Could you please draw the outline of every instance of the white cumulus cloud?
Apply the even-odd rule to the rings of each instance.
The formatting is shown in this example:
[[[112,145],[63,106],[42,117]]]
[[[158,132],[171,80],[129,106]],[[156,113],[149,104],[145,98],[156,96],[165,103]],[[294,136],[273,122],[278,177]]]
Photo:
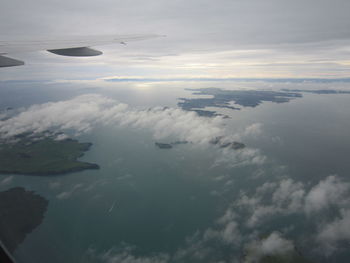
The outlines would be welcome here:
[[[220,137],[224,141],[231,141],[236,135],[225,129],[224,120],[222,117],[208,118],[198,116],[196,113],[187,111],[177,108],[171,108],[157,107],[143,110],[130,108],[127,104],[121,103],[101,95],[95,94],[85,94],[68,100],[56,102],[51,102],[32,106],[11,117],[0,120],[0,138],[5,139],[25,132],[42,133],[46,131],[69,132],[74,131],[76,135],[92,131],[97,126],[114,126],[138,129],[146,129],[152,132],[154,138],[158,140],[170,138],[187,141],[197,144],[208,144],[213,138]],[[229,149],[220,149],[216,164],[222,163],[235,165],[247,165],[252,164],[259,165],[264,163],[266,158],[258,149],[248,148],[236,151]],[[256,124],[247,128],[251,133],[260,126]],[[66,138],[65,134],[60,133],[56,139],[59,140]]]
[[[326,179],[321,181],[311,189],[305,199],[305,211],[308,213],[319,211],[331,205],[341,206],[343,202],[347,202],[349,197],[350,183],[342,181],[339,177],[333,175],[326,178]]]
[[[308,190],[305,184],[301,182],[297,182],[289,178],[285,178],[275,182],[266,182],[255,191],[251,196],[242,191],[239,198],[235,203],[236,207],[246,210],[249,216],[246,221],[247,226],[254,227],[260,224],[265,220],[273,216],[279,215],[286,215],[295,213],[304,214],[310,216],[323,211],[332,206],[338,209],[342,209],[349,206],[350,194],[350,183],[345,182],[335,175],[331,175],[322,180]]]
[[[279,232],[273,232],[266,238],[257,241],[253,241],[246,246],[247,255],[244,261],[246,263],[259,262],[260,259],[265,256],[284,255],[294,250],[294,246],[292,241],[283,238]]]
[[[181,139],[199,143],[203,142],[207,142],[215,136],[223,135],[222,118],[201,118],[192,112],[188,112],[175,108],[156,108],[145,110],[136,110],[132,109],[127,105],[97,94],[88,94],[79,96],[69,100],[57,102],[52,102],[39,105],[34,105],[15,116],[11,118],[0,121],[0,135],[4,138],[20,134],[24,132],[33,132],[38,133],[50,130],[57,130],[62,131],[69,130],[73,130],[79,133],[91,131],[97,125],[124,125],[139,128],[147,128],[152,130],[155,138],[164,138],[170,136],[175,136]]]
[[[331,254],[333,252],[337,249],[337,243],[340,241],[350,241],[350,209],[342,209],[340,212],[340,216],[333,221],[327,224],[325,224],[321,227],[320,231],[317,236],[317,239],[322,246],[323,251],[327,254]]]

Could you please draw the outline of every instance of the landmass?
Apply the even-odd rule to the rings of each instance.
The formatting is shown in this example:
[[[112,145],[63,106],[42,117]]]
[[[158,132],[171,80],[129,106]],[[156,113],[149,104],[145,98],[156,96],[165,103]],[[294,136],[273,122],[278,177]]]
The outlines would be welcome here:
[[[222,81],[243,82],[259,82],[282,83],[339,83],[343,82],[347,83],[350,82],[350,78],[235,78],[208,78],[204,77],[192,78],[132,78],[126,77],[128,78],[123,78],[117,77],[119,78],[109,78],[104,81],[111,82],[128,82],[132,81],[143,82],[162,82],[167,81],[165,82],[180,81],[213,81],[218,82]]]
[[[218,88],[203,88],[199,89],[186,89],[193,92],[192,95],[208,95],[213,97],[211,98],[179,98],[178,106],[187,111],[195,111],[199,116],[210,117],[223,116],[214,111],[202,110],[207,107],[225,108],[233,110],[240,110],[241,108],[233,106],[233,104],[245,107],[256,107],[264,102],[285,103],[289,102],[290,100],[303,97],[302,93],[327,94],[350,94],[350,91],[336,90],[312,90],[290,89],[281,89],[280,91],[258,90],[226,90]],[[225,115],[224,117],[229,117]]]
[[[172,147],[180,144],[186,144],[189,142],[187,141],[174,141],[176,142],[166,143],[155,142],[155,146],[156,146],[161,149],[169,149],[174,148]]]
[[[186,141],[177,141],[170,143],[173,145],[185,144],[188,144],[190,142]]]
[[[20,243],[22,243],[26,236],[42,223],[49,201],[32,191],[27,191],[21,187],[16,187],[0,193],[0,236],[2,242],[11,253],[15,250]]]
[[[338,90],[311,90],[293,89],[282,89],[282,91],[293,92],[313,93],[316,94],[350,94],[350,91]]]
[[[238,150],[242,149],[246,147],[244,143],[237,142],[235,141],[231,142],[223,141],[223,136],[220,136],[216,137],[211,140],[210,141],[211,144],[217,145],[221,148],[230,148],[234,150]]]
[[[84,155],[84,152],[88,151],[92,145],[91,143],[81,143],[73,139],[68,139],[58,140],[54,137],[58,134],[44,137],[43,134],[34,135],[34,134],[27,133],[16,136],[9,141],[0,140],[0,174],[14,174],[37,175],[53,175],[62,174],[80,171],[88,169],[99,169],[99,165],[86,162],[78,161],[78,158]]]
[[[238,142],[234,141],[232,142],[228,142],[220,145],[221,148],[225,148],[230,147],[232,149],[237,150],[245,148],[245,144]]]
[[[243,143],[234,141],[231,142],[226,140],[225,141],[223,136],[217,136],[208,142],[214,145],[218,145],[221,148],[229,148],[235,150],[239,150],[244,148],[247,146]],[[171,149],[175,146],[181,144],[185,144],[190,143],[187,141],[174,141],[176,142],[167,143],[155,142],[155,146],[159,148],[160,149]]]
[[[218,88],[203,88],[201,89],[187,89],[193,91],[194,91],[193,95],[211,95],[213,98],[180,98],[179,101],[178,106],[185,110],[195,111],[206,107],[213,107],[226,108],[234,110],[240,110],[240,108],[232,106],[230,103],[234,103],[246,107],[255,107],[262,103],[262,102],[267,101],[278,103],[284,103],[288,102],[292,99],[302,97],[302,94],[297,92],[277,91],[253,90],[225,90]]]
[[[191,109],[191,111],[195,112],[200,116],[205,117],[209,117],[224,116],[221,114],[219,114],[214,111],[202,110],[195,109]]]
[[[158,148],[163,149],[171,149],[173,146],[172,145],[167,143],[163,143],[155,142],[155,144]]]

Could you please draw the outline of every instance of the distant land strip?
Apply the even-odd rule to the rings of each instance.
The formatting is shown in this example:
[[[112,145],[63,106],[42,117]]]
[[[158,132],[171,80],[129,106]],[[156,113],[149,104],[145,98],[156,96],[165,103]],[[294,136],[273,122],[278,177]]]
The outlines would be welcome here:
[[[312,82],[317,83],[323,83],[346,82],[350,82],[350,78],[213,78],[203,77],[185,78],[187,77],[181,78],[154,78],[132,77],[113,77],[109,78],[105,78],[104,81],[113,82],[166,82],[189,81],[205,81],[210,82],[221,81],[244,82],[259,82],[257,81],[266,82],[274,82],[279,83],[283,82],[298,83]]]

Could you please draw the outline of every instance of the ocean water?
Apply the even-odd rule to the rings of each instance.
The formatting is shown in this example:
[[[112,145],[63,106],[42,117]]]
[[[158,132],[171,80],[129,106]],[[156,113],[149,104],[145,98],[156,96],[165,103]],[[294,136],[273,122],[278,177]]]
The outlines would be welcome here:
[[[339,215],[339,211],[332,213],[328,210],[314,216],[306,216],[301,213],[277,214],[271,215],[260,224],[247,227],[244,211],[233,205],[244,193],[252,197],[258,187],[267,182],[277,182],[284,178],[303,184],[306,191],[330,175],[337,175],[345,182],[349,181],[350,131],[350,95],[341,94],[329,95],[303,94],[303,97],[281,104],[265,102],[254,108],[243,108],[239,111],[215,109],[231,117],[224,120],[225,129],[235,134],[254,124],[260,126],[259,133],[241,138],[248,148],[257,150],[265,158],[263,163],[238,165],[234,160],[220,161],[226,153],[212,145],[182,144],[168,150],[155,147],[155,139],[151,130],[126,126],[111,125],[94,127],[92,131],[77,137],[81,142],[93,142],[93,147],[80,159],[99,164],[101,169],[56,176],[45,177],[14,175],[10,184],[0,185],[1,191],[16,186],[22,186],[29,190],[33,190],[49,200],[49,205],[43,223],[30,233],[14,253],[16,261],[29,263],[52,262],[118,262],[118,258],[136,258],[154,260],[141,262],[154,262],[163,257],[172,262],[196,262],[184,257],[180,258],[180,251],[188,249],[195,244],[202,250],[215,248],[215,255],[203,253],[197,262],[212,262],[213,258],[228,262],[234,258],[240,260],[245,245],[255,236],[278,231],[294,242],[301,253],[315,262],[348,262],[350,255],[341,243],[339,249],[326,256],[319,251],[320,244],[309,236],[316,236],[323,221],[331,221]],[[99,93],[127,104],[136,109],[145,109],[159,106],[176,107],[178,97],[195,97],[183,88],[210,86],[206,83],[171,83],[162,88],[160,82],[153,87],[149,85],[143,89],[118,87],[89,90],[79,89],[63,89],[66,93],[58,97],[56,87],[40,98],[32,93],[10,104],[11,99],[2,98],[2,107],[17,107],[50,101],[65,100],[84,93]],[[239,238],[230,242],[203,241],[202,235],[206,230],[219,228],[217,221],[230,207],[235,210]],[[269,86],[265,83],[249,83],[249,87],[278,89],[281,85]],[[215,87],[233,88],[242,87],[235,83],[215,83]],[[1,181],[12,175],[0,175]],[[337,88],[349,88],[345,85],[337,84]],[[176,141],[176,136],[163,142]],[[304,89],[311,88],[306,84],[302,84]]]

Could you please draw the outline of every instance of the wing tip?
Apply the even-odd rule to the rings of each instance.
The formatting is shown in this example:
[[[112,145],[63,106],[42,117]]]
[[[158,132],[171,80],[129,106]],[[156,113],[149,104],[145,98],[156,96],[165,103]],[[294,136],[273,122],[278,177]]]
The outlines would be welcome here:
[[[26,64],[22,61],[18,60],[4,56],[0,55],[0,67],[7,67],[20,66]]]

